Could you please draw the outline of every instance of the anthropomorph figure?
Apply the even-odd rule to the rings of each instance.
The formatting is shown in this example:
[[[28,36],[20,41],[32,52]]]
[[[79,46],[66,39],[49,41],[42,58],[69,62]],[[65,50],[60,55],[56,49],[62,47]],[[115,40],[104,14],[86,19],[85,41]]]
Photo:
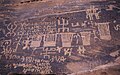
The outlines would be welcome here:
[[[84,54],[86,50],[84,47],[85,46],[79,46],[77,52],[78,50],[79,54]]]

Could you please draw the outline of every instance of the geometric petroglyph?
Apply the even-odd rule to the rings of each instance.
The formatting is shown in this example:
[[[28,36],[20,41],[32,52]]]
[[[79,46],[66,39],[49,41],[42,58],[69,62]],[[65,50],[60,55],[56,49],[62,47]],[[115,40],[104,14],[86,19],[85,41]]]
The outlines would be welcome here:
[[[30,44],[30,47],[33,48],[40,47],[41,42],[42,40],[42,36],[40,35],[36,35],[38,36],[34,37]]]
[[[49,46],[56,46],[56,41],[57,35],[55,34],[48,34],[44,35],[44,47]]]
[[[81,34],[83,45],[90,45],[90,40],[91,32],[80,32]]]
[[[71,44],[73,36],[74,33],[59,33],[61,34],[62,42],[62,47],[71,47]]]
[[[98,29],[100,37],[100,39],[107,40],[111,40],[111,36],[109,28],[109,22],[104,22],[106,23],[95,23],[98,25]]]

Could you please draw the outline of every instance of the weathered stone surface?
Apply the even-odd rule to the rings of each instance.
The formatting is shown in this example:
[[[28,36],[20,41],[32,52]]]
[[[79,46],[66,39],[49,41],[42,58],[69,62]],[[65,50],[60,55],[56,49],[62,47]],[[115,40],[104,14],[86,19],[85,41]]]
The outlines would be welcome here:
[[[5,75],[13,73],[22,74],[57,74],[55,75],[74,74],[79,73],[81,75],[120,75],[119,67],[120,61],[120,8],[118,0],[112,1],[114,0],[0,0],[0,75]],[[113,63],[109,65],[108,63]],[[106,65],[108,66],[106,70]],[[100,68],[96,70],[96,68]],[[117,62],[117,67],[116,65]]]

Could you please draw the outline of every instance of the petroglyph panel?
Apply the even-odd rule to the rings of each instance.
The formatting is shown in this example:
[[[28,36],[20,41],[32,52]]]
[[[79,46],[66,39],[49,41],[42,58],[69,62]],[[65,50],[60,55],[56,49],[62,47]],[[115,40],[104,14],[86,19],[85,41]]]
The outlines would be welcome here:
[[[43,74],[70,75],[78,73],[82,73],[88,71],[92,72],[96,67],[110,63],[119,63],[120,53],[120,12],[119,1],[101,0],[0,0],[0,75],[8,75],[12,73],[23,74]]]

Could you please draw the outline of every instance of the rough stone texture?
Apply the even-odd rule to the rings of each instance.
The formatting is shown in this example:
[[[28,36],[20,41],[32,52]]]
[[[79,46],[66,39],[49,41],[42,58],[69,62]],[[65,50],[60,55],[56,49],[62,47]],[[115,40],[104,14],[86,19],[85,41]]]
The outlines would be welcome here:
[[[120,0],[0,0],[0,75],[4,75],[16,73],[19,74],[43,74],[70,75],[120,75],[120,4]]]

